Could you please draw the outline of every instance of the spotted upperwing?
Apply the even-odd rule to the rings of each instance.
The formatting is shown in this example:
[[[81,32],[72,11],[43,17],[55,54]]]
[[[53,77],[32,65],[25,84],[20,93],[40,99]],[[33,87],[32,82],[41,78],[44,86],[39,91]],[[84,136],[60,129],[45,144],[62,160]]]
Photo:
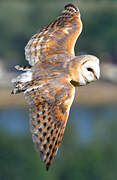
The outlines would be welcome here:
[[[40,81],[36,82],[36,81],[32,84],[31,88],[28,88],[24,93],[27,100],[30,106],[30,129],[32,134],[33,142],[35,143],[36,149],[40,153],[40,157],[42,161],[46,163],[46,169],[48,170],[51,163],[53,159],[56,154],[61,141],[65,129],[68,116],[71,105],[74,97],[75,89],[67,80],[60,79],[52,80],[48,80],[45,84],[44,81]]]
[[[43,61],[49,57],[53,55],[60,54],[67,54],[73,56],[74,56],[74,46],[76,41],[82,30],[82,23],[80,17],[80,13],[77,7],[76,8],[73,4],[69,4],[64,7],[64,11],[57,17],[55,21],[46,26],[38,33],[33,36],[29,41],[26,47],[25,48],[25,54],[26,58],[29,62],[30,65],[34,65],[36,62],[41,61],[39,62]]]

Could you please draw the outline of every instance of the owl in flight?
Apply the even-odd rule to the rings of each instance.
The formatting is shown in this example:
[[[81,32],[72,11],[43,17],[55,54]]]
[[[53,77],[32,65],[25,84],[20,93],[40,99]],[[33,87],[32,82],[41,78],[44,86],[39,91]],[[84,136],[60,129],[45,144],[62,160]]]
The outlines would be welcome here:
[[[46,169],[48,170],[52,161],[56,154],[59,146],[62,140],[63,135],[66,125],[69,113],[70,108],[74,98],[75,92],[75,86],[81,86],[96,80],[99,79],[100,74],[99,61],[97,57],[91,55],[87,55],[75,56],[74,50],[74,46],[76,41],[82,30],[82,22],[81,22],[79,9],[72,4],[69,4],[64,7],[64,11],[57,17],[55,21],[46,26],[42,29],[30,39],[25,49],[25,53],[26,59],[29,63],[29,66],[16,66],[16,69],[26,71],[20,75],[16,78],[12,80],[14,87],[12,94],[16,94],[22,92],[29,105],[30,113],[30,130],[32,134],[32,138],[35,145],[36,149],[40,154],[40,158],[46,165]]]

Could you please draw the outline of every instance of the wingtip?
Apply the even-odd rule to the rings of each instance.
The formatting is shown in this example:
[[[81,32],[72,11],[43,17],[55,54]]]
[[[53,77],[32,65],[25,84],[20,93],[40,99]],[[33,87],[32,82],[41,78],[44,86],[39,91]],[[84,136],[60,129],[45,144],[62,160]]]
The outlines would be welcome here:
[[[77,8],[74,4],[70,3],[66,5],[65,5],[64,9],[67,10],[71,10],[71,9],[75,11],[75,12],[79,11],[78,6]]]
[[[50,167],[50,163],[47,163],[46,166],[46,171],[48,171]]]

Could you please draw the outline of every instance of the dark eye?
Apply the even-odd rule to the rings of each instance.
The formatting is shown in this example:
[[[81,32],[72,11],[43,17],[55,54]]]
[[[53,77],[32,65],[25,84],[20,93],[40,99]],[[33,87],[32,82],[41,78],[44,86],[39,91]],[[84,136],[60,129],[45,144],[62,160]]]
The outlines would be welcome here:
[[[91,68],[87,68],[88,71],[93,72],[93,69]]]

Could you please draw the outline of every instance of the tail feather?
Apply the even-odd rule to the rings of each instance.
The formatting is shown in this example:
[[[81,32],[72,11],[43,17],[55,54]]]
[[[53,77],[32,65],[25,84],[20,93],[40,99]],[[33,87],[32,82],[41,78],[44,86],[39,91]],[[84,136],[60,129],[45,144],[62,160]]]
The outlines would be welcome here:
[[[17,70],[24,71],[30,71],[32,66],[30,65],[24,66],[20,65],[16,65],[15,67]]]
[[[20,81],[14,83],[14,88],[11,93],[12,94],[17,94],[25,91],[26,89],[24,85],[24,84]]]
[[[21,92],[24,92],[26,89],[26,85],[28,81],[29,83],[32,79],[32,75],[31,66],[20,66],[18,65],[14,67],[18,70],[27,71],[23,73],[16,77],[17,78],[12,79],[12,81],[11,81],[13,84],[14,88],[11,93],[12,94],[17,94]]]

